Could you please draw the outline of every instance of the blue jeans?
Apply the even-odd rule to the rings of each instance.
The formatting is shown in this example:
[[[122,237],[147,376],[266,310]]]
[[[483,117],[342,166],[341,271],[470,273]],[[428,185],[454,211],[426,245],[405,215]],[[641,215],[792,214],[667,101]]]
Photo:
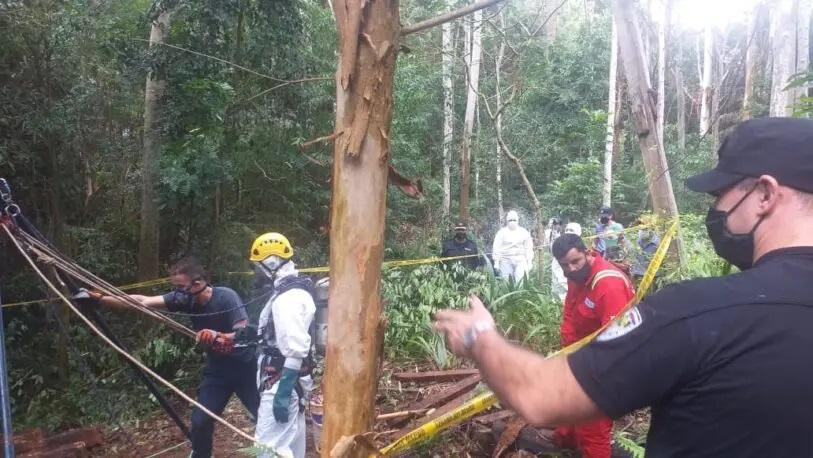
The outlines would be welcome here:
[[[251,415],[252,421],[256,421],[257,412],[260,398],[256,383],[256,363],[253,359],[249,362],[230,361],[226,364],[208,362],[203,371],[203,378],[198,390],[197,401],[215,414],[221,415],[232,394],[236,394]],[[191,417],[191,439],[194,458],[207,458],[211,457],[214,426],[214,420],[196,406],[193,410]]]

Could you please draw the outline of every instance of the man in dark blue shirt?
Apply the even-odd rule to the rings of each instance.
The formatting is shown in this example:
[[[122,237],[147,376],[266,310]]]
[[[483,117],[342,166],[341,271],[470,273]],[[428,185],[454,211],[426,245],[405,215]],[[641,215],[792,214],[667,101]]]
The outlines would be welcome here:
[[[447,261],[448,264],[460,263],[470,269],[475,269],[482,265],[482,260],[478,255],[478,250],[476,244],[468,237],[466,225],[460,221],[454,228],[454,234],[453,238],[444,241],[441,253],[441,257],[461,257],[460,259]]]
[[[181,260],[170,269],[171,281],[175,289],[167,294],[156,296],[129,295],[147,307],[165,308],[171,312],[188,314],[197,333],[197,345],[205,351],[207,356],[201,383],[198,389],[198,402],[219,416],[222,413],[232,394],[236,394],[255,420],[259,403],[259,393],[255,385],[256,363],[253,352],[246,348],[233,348],[234,333],[248,324],[248,318],[242,302],[237,293],[229,288],[212,286],[206,281],[207,274],[199,262],[193,258],[188,257]],[[192,458],[209,458],[212,451],[213,419],[196,407],[192,413],[191,424]],[[96,295],[102,305],[118,308],[130,307],[114,297]]]
[[[446,333],[448,345],[458,354],[472,358],[495,393],[531,423],[545,426],[588,421],[602,414],[616,417],[646,406],[652,406],[652,420],[646,446],[647,455],[659,457],[797,457],[813,455],[813,422],[809,421],[813,397],[813,366],[810,362],[810,350],[813,346],[813,139],[813,120],[765,117],[740,124],[722,143],[716,168],[687,180],[688,188],[714,197],[706,218],[707,231],[717,254],[739,268],[741,272],[721,277],[697,279],[668,286],[627,311],[590,344],[571,355],[547,359],[508,343],[496,330],[492,317],[476,296],[471,298],[471,311],[445,311],[437,313],[436,329]]]

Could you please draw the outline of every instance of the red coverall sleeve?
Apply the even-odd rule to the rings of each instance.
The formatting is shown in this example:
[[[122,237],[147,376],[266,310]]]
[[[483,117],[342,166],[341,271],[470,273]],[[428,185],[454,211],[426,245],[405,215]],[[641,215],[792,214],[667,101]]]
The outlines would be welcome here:
[[[623,279],[615,277],[608,277],[600,280],[597,285],[599,293],[597,308],[601,321],[602,326],[618,315],[633,297],[626,283]]]

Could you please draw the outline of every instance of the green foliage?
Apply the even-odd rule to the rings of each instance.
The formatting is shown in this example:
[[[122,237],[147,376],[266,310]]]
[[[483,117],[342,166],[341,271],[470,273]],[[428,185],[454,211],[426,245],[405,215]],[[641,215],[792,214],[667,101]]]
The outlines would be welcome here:
[[[613,436],[614,441],[624,450],[630,454],[634,458],[642,458],[646,455],[646,451],[644,447],[637,443],[628,436],[628,434],[621,432],[616,432]]]

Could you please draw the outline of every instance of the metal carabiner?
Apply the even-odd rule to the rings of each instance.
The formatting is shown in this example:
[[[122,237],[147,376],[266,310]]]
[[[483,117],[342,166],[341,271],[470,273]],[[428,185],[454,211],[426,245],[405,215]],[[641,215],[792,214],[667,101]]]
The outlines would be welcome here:
[[[11,203],[5,207],[4,211],[8,216],[13,218],[19,216],[21,213],[20,207],[16,204]]]

